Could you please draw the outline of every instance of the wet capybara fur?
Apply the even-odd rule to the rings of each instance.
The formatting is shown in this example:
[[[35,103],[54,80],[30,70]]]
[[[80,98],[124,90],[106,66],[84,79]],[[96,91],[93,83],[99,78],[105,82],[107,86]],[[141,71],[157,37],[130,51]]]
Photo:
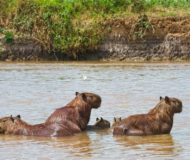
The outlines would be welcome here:
[[[44,123],[33,125],[31,125],[20,119],[20,117],[5,117],[0,119],[0,133],[3,134],[15,134],[19,135],[38,136],[55,136],[53,137],[72,135],[75,133],[81,132],[81,131],[85,130],[89,121],[91,113],[91,109],[100,107],[101,103],[101,97],[98,95],[91,93],[80,93],[76,92],[76,97],[69,103],[64,107],[56,109]]]
[[[74,134],[63,124],[54,123],[47,125],[44,124],[44,123],[32,125],[27,123],[20,118],[19,116],[15,117],[9,116],[10,117],[6,117],[0,118],[0,134],[9,134],[16,135],[35,136],[48,136],[55,137],[72,135]]]
[[[152,109],[146,114],[139,114],[130,116],[127,118],[123,119],[114,127],[113,132],[114,135],[130,135],[135,136],[148,135],[165,134],[169,134],[172,128],[173,124],[173,118],[175,113],[180,113],[182,110],[182,103],[179,99],[175,98],[171,98],[166,96],[165,98],[160,97],[160,102]]]
[[[58,123],[63,123],[67,122],[68,127],[69,127],[72,132],[73,133],[77,133],[82,131],[85,130],[90,119],[91,111],[92,108],[99,108],[101,104],[101,97],[98,95],[91,93],[80,93],[76,92],[76,97],[69,103],[64,107],[56,109],[50,116],[46,121],[45,124]]]
[[[107,120],[102,118],[102,117],[100,118],[96,118],[96,123],[94,125],[95,127],[103,129],[106,128],[110,128],[110,122]]]
[[[94,125],[89,125],[87,126],[87,130],[93,130],[106,129],[110,128],[110,122],[107,120],[102,118],[102,117],[100,118],[96,118],[96,121]]]

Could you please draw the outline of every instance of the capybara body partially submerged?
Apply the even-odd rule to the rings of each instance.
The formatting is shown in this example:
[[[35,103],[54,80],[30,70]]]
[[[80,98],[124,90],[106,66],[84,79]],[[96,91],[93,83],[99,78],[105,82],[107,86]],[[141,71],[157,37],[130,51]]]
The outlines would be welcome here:
[[[100,118],[96,118],[96,123],[93,125],[89,125],[87,126],[87,130],[95,130],[106,129],[110,128],[110,122],[107,120],[102,118],[102,117]]]
[[[99,95],[92,93],[80,93],[76,92],[76,96],[75,99],[74,99],[64,107],[56,109],[50,116],[46,121],[45,124],[58,123],[62,123],[60,124],[67,122],[68,125],[69,123],[69,128],[71,129],[72,133],[77,133],[82,131],[85,130],[90,119],[91,111],[92,108],[99,108],[101,104],[101,98]]]
[[[16,135],[35,136],[45,136],[56,137],[73,135],[73,133],[67,127],[67,125],[62,124],[54,123],[47,125],[44,124],[44,123],[32,125],[27,123],[20,118],[19,116],[15,117],[9,116],[10,117],[6,117],[0,118],[0,134],[9,134]]]
[[[180,113],[182,110],[182,103],[179,99],[175,98],[170,98],[166,96],[165,98],[160,97],[160,102],[152,109],[146,114],[139,114],[130,116],[127,118],[123,119],[114,127],[113,132],[114,135],[130,135],[135,136],[148,135],[165,134],[169,134],[172,128],[173,124],[173,117],[175,113]]]
[[[101,103],[101,98],[100,96],[93,93],[80,93],[76,92],[76,97],[69,103],[64,107],[58,109],[50,115],[50,116],[44,123],[33,125],[31,125],[20,119],[20,117],[5,117],[0,119],[0,133],[3,134],[13,134],[31,136],[52,136],[56,137],[61,136],[73,135],[74,133],[78,133],[86,129],[88,123],[90,118],[91,110],[92,108],[96,108],[100,107]]]

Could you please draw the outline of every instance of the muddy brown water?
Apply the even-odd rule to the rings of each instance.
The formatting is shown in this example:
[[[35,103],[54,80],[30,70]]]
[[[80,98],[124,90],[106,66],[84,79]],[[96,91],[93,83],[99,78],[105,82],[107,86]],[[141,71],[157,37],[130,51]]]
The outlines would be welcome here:
[[[20,114],[24,120],[30,123],[38,123],[42,122],[57,108],[63,106],[73,98],[75,91],[88,91],[97,93],[102,96],[103,101],[101,108],[92,111],[90,124],[94,123],[96,118],[101,116],[112,122],[114,116],[123,117],[138,113],[145,113],[159,102],[159,96],[171,96],[180,98],[184,103],[183,113],[175,115],[173,128],[170,135],[146,136],[142,137],[112,136],[112,130],[92,131],[84,132],[71,137],[55,138],[33,137],[0,135],[0,159],[4,160],[21,159],[31,160],[36,159],[42,160],[83,159],[125,159],[129,160],[140,159],[177,159],[188,160],[190,155],[190,64],[142,64],[94,63],[20,63],[0,63],[0,116]]]

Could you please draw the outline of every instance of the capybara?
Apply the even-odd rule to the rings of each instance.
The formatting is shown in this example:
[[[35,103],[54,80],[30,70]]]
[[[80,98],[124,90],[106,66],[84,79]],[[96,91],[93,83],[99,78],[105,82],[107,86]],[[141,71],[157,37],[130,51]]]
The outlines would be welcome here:
[[[92,93],[80,93],[76,92],[76,97],[69,103],[64,107],[56,109],[49,117],[46,121],[45,124],[58,123],[63,123],[67,122],[68,127],[72,133],[77,133],[82,131],[85,130],[89,121],[91,113],[91,109],[94,108],[99,108],[101,104],[101,98],[99,95]]]
[[[102,117],[100,118],[96,118],[96,123],[93,125],[89,125],[87,126],[87,130],[94,130],[105,129],[110,128],[110,122],[109,121],[102,118]]]
[[[113,127],[119,124],[120,121],[121,123],[122,118],[121,117],[117,118],[119,117],[114,117],[113,123],[112,126]]]
[[[21,120],[19,116],[15,117],[9,116],[11,117],[5,117],[0,119],[0,133],[9,134],[27,135],[30,136],[63,136],[72,135],[75,133],[81,132],[81,131],[85,130],[89,121],[92,108],[96,108],[100,107],[101,103],[101,98],[100,96],[93,93],[80,93],[76,92],[76,95],[74,99],[64,107],[58,109],[52,113],[48,119],[44,123],[33,125],[31,125],[22,120]]]
[[[148,135],[165,134],[169,134],[172,128],[173,122],[173,118],[175,113],[179,113],[182,112],[182,101],[176,98],[171,98],[166,96],[165,98],[160,97],[160,102],[152,109],[146,114],[139,114],[130,116],[127,118],[123,119],[114,127],[113,132],[114,135],[130,135],[135,136]]]
[[[47,125],[46,126],[43,122],[42,124],[31,125],[22,120],[21,120],[20,116],[15,116],[17,117],[8,116],[10,117],[6,117],[0,118],[0,134],[11,134],[16,135],[35,136],[48,136],[55,137],[73,135],[73,133],[66,127],[67,125],[62,124],[54,123]]]

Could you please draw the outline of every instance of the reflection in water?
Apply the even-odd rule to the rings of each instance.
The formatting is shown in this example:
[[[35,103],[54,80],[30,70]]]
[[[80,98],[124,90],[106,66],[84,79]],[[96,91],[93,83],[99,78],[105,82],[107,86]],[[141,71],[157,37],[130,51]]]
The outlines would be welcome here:
[[[71,153],[71,155],[78,157],[86,158],[90,158],[92,154],[91,141],[87,133],[80,133],[74,136],[65,137],[61,138],[53,138],[55,143],[53,147],[56,148],[63,148],[67,150]]]
[[[175,150],[175,143],[171,135],[156,135],[152,136],[115,136],[114,138],[119,144],[120,145],[124,146],[128,148],[135,149],[141,149],[145,150],[150,151],[153,153],[151,154],[164,155],[174,155],[179,154],[178,151]]]
[[[81,159],[125,159],[129,160],[140,159],[144,160],[155,159],[189,160],[190,152],[190,141],[189,137],[190,133],[189,123],[190,119],[190,89],[189,85],[190,77],[190,64],[127,64],[77,63],[50,63],[38,64],[28,63],[12,64],[0,63],[0,89],[1,93],[0,100],[0,116],[20,114],[23,119],[32,124],[43,122],[55,109],[65,105],[70,101],[76,91],[82,92],[87,91],[94,92],[100,94],[102,98],[102,106],[98,109],[92,111],[90,124],[94,124],[96,117],[102,117],[112,122],[114,117],[126,117],[133,114],[146,113],[158,102],[160,96],[168,96],[177,97],[183,101],[184,107],[182,113],[174,116],[174,123],[171,135],[164,135],[141,137],[116,137],[112,135],[112,129],[97,131],[90,131],[81,133],[71,137],[55,138],[11,136],[0,135],[0,159],[5,160],[18,159],[31,160],[35,159],[44,160]]]
[[[75,135],[76,136],[60,137],[62,138],[52,137],[54,138],[46,137],[40,137],[24,136],[6,135],[1,135],[0,137],[0,141],[5,143],[5,145],[10,143],[11,145],[11,147],[16,147],[20,144],[21,145],[25,143],[33,143],[42,145],[46,147],[52,148],[53,150],[57,150],[62,149],[63,151],[70,152],[71,155],[77,157],[86,158],[90,158],[92,154],[91,141],[87,133],[85,131],[84,133],[80,133]]]

